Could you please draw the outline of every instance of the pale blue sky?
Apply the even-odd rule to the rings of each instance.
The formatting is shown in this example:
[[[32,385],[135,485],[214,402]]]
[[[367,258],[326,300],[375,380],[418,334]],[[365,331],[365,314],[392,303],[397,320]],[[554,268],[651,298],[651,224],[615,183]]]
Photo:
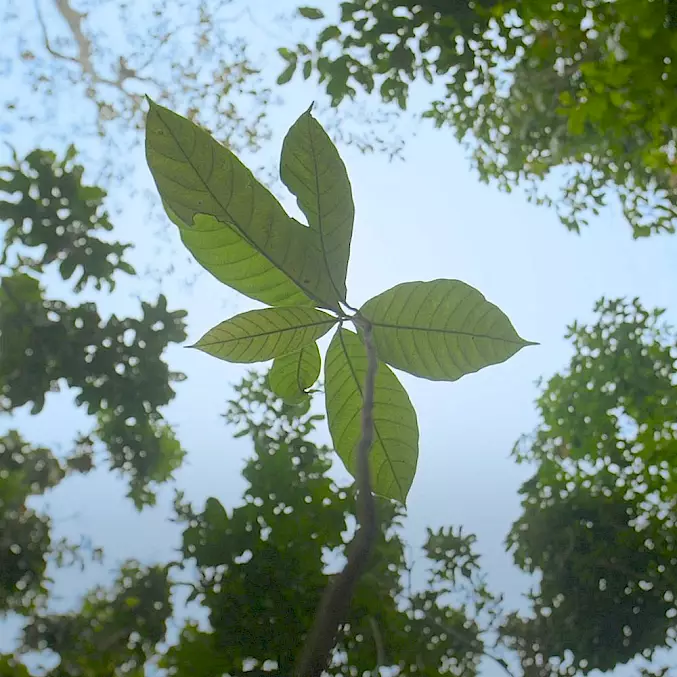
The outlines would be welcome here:
[[[418,470],[410,496],[405,536],[414,547],[421,544],[426,528],[458,523],[477,533],[484,566],[493,590],[505,592],[509,604],[516,604],[529,583],[504,552],[503,538],[519,511],[517,489],[528,473],[508,457],[515,440],[536,425],[534,380],[563,368],[571,351],[562,338],[568,322],[590,318],[593,304],[601,296],[639,296],[645,305],[667,307],[670,320],[677,320],[674,300],[677,296],[677,238],[663,236],[635,242],[615,203],[603,212],[580,237],[566,231],[550,209],[529,205],[518,190],[509,196],[480,184],[450,132],[404,123],[403,132],[417,132],[408,142],[404,162],[390,163],[382,156],[364,156],[349,147],[340,147],[353,185],[357,213],[347,287],[353,306],[402,281],[456,278],[475,286],[508,314],[520,335],[541,345],[525,349],[509,361],[451,383],[432,383],[401,375],[418,413],[421,434]],[[227,508],[239,505],[243,484],[239,472],[251,448],[247,439],[234,440],[220,416],[236,382],[246,369],[177,347],[169,353],[171,367],[186,372],[188,380],[177,386],[178,396],[165,412],[188,452],[186,464],[177,474],[177,486],[199,505],[207,496],[217,496]],[[88,534],[108,552],[107,566],[82,576],[75,572],[59,574],[58,608],[66,608],[87,585],[106,580],[115,564],[131,556],[146,561],[167,559],[178,542],[179,531],[166,521],[172,489],[161,490],[158,509],[137,514],[123,497],[125,486],[104,472],[99,473],[64,483],[47,497],[59,534]],[[190,292],[182,283],[189,270],[178,257],[176,277],[162,281],[171,308],[188,308],[189,343],[224,318],[254,305],[203,274]],[[90,426],[83,413],[74,410],[69,394],[49,395],[44,413],[30,420],[26,413],[0,421],[3,430],[18,425],[32,443],[69,445],[77,432]],[[153,234],[145,219],[146,206],[138,199],[129,201],[116,219],[118,238],[136,243],[135,260],[142,264],[154,256]],[[264,153],[276,161],[285,130],[319,93],[314,84],[300,82],[282,90],[288,101],[274,116],[274,137]],[[121,285],[115,296],[103,302],[104,310],[136,314],[138,282]],[[34,145],[29,132],[11,138],[21,151]],[[140,148],[136,157],[144,186],[152,186]],[[144,296],[152,297],[158,288],[145,282]],[[259,49],[272,52],[254,31]],[[272,54],[270,70],[274,76],[279,66]],[[417,90],[413,107],[425,102]],[[501,674],[488,664],[485,675]],[[293,199],[284,203],[293,212]]]

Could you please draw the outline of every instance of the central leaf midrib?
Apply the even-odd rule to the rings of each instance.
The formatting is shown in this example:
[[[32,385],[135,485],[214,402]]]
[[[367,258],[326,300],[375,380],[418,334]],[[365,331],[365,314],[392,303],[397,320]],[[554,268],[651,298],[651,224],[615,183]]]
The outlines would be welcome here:
[[[384,452],[384,455],[391,470],[395,483],[399,490],[400,495],[406,496],[401,484],[399,476],[395,472],[392,461],[385,445],[383,441],[377,425],[376,420],[372,412],[372,419],[374,431]],[[364,395],[361,384],[355,371],[342,335],[339,329],[339,335],[341,346],[349,366],[350,371],[359,393],[364,406]],[[373,443],[372,446],[368,451],[369,456],[372,457]],[[361,345],[366,351],[366,347],[362,341],[358,336]],[[377,361],[377,372],[375,377],[377,377],[379,365]],[[374,389],[376,386],[376,378],[374,380]]]
[[[316,197],[318,221],[318,228],[323,259],[327,273],[337,298],[342,299],[343,296],[338,289],[333,277],[331,268],[329,263],[325,244],[323,218],[321,206],[320,188],[319,181],[319,168],[317,162],[312,125],[309,124],[309,136],[311,148],[311,153],[314,170],[315,193]]]
[[[406,325],[394,324],[370,320],[373,326],[388,329],[406,330],[420,332],[431,332],[443,334],[447,334],[465,336],[477,338],[482,338],[522,345],[524,341],[520,339],[517,340],[513,339],[494,336],[466,331],[458,330],[443,329],[431,327],[426,327]]]
[[[331,325],[335,323],[335,320],[333,319],[324,320],[280,329],[268,330],[253,334],[244,334],[238,337],[231,337],[226,339],[209,342],[200,342],[201,346],[219,345],[236,341],[240,341],[248,339],[253,339],[265,337],[277,334],[281,334],[288,332],[307,329],[320,326],[327,324]]]
[[[219,198],[214,194],[209,185],[204,179],[185,151],[170,127],[163,119],[158,111],[158,116],[167,130],[174,140],[176,145],[205,188],[208,193],[223,210],[231,223],[225,225],[231,225],[235,227],[240,235],[261,255],[285,275],[308,296],[319,303],[323,304],[322,300],[316,296],[300,282],[292,277],[289,273],[279,266],[273,258],[263,250],[244,232],[242,228],[231,215],[227,207],[223,206]],[[212,156],[215,154],[212,148]]]

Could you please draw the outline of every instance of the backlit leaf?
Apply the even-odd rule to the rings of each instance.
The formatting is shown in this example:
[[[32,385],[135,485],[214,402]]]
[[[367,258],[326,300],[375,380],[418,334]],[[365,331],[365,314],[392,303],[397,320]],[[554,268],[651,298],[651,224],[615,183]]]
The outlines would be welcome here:
[[[428,282],[409,282],[398,285],[366,302],[360,312],[373,323],[373,336],[380,359],[397,368],[428,379],[452,381],[487,366],[505,361],[525,346],[533,344],[519,337],[506,315],[474,288],[460,281],[440,279]]]
[[[336,318],[321,311],[305,307],[291,307],[287,308],[268,308],[245,312],[221,323],[207,332],[193,347],[230,362],[248,363],[265,361],[297,351],[315,341],[327,332],[336,322]]]
[[[313,343],[294,353],[276,358],[270,371],[268,377],[270,388],[274,393],[287,402],[296,402],[307,395],[306,391],[317,381],[321,367],[321,358],[317,344]]]
[[[254,249],[278,268],[319,305],[335,308],[337,299],[322,259],[318,234],[289,217],[274,196],[260,183],[232,152],[217,142],[205,131],[190,121],[163,107],[151,102],[147,118],[146,149],[148,163],[163,201],[182,223],[194,227],[196,215],[211,216],[235,229]]]
[[[374,428],[374,442],[370,454],[370,465],[372,476],[372,486],[375,493],[405,502],[414,477],[418,456],[418,426],[415,410],[404,388],[390,368],[380,361],[375,381]],[[361,413],[363,402],[363,389],[367,366],[366,350],[360,338],[356,334],[340,328],[332,340],[325,359],[325,387],[328,424],[335,448],[349,472],[354,475],[356,463],[355,453],[361,434]]]
[[[192,226],[187,225],[165,204],[167,215],[178,226],[182,241],[198,262],[218,280],[251,298],[273,306],[314,305],[313,301],[304,293],[302,289],[254,247],[233,227],[219,221],[212,216],[195,215]]]
[[[299,207],[305,215],[312,230],[318,232],[324,265],[339,298],[344,302],[346,297],[346,277],[354,219],[354,206],[351,187],[345,166],[331,140],[309,109],[297,120],[286,135],[282,149],[280,175],[283,182],[296,197]]]

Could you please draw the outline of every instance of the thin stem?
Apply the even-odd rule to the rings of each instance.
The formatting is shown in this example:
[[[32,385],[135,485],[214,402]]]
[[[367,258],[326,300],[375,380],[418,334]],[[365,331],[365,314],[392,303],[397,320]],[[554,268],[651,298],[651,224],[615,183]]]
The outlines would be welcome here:
[[[380,668],[384,666],[386,662],[385,657],[385,653],[383,641],[377,621],[371,616],[369,616],[369,621],[373,636],[377,655],[377,660],[374,674],[378,676],[380,673]]]
[[[306,638],[295,672],[296,677],[320,677],[328,665],[340,625],[346,621],[355,587],[365,569],[372,551],[377,532],[377,524],[374,498],[372,493],[369,466],[369,452],[373,443],[374,431],[373,415],[375,382],[378,365],[376,350],[372,337],[372,326],[367,320],[356,315],[353,320],[360,329],[367,356],[367,367],[364,384],[361,424],[361,436],[357,448],[356,484],[358,489],[357,514],[359,529],[348,547],[347,562],[344,568],[327,587],[318,607],[312,628]]]

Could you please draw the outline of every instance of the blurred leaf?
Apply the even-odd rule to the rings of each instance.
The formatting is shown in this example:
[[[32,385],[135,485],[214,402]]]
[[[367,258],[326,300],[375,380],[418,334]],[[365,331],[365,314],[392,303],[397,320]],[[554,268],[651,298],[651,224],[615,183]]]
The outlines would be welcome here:
[[[278,77],[276,81],[277,85],[282,85],[288,83],[292,78],[296,70],[297,64],[296,59],[288,65]]]
[[[307,19],[314,20],[324,19],[324,14],[321,10],[311,7],[303,6],[298,8],[298,13],[303,17]]]

